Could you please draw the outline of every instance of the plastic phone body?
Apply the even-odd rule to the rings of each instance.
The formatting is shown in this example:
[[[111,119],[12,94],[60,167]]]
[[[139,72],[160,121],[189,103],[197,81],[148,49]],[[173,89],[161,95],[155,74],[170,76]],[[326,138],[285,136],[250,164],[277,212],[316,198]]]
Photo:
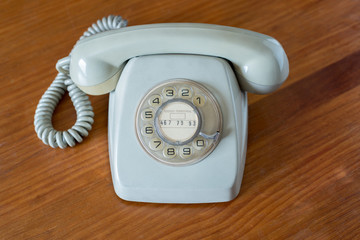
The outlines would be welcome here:
[[[247,140],[247,100],[246,91],[257,93],[266,93],[276,90],[285,80],[289,71],[287,57],[280,44],[274,39],[268,36],[241,29],[205,24],[155,24],[131,27],[99,34],[79,41],[71,53],[70,75],[75,83],[84,91],[91,94],[102,94],[110,92],[108,133],[111,170],[115,191],[120,198],[131,201],[166,203],[201,203],[230,201],[239,194],[245,164]]]

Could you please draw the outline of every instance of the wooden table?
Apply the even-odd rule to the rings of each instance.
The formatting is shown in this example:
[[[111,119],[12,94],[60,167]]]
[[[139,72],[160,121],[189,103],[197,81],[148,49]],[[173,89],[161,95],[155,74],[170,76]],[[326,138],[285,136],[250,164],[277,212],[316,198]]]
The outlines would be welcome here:
[[[0,30],[0,114],[0,239],[356,239],[360,238],[360,2],[351,0],[307,1],[298,0],[288,1],[193,1],[96,1],[42,1],[1,1],[0,6],[1,25]],[[269,95],[249,95],[249,129],[247,161],[241,191],[235,200],[225,203],[182,205],[136,203],[120,200],[114,192],[110,173],[107,137],[107,114],[108,96],[90,97],[96,114],[95,123],[89,137],[77,147],[64,150],[51,148],[43,144],[34,133],[33,118],[38,100],[56,75],[55,62],[68,54],[82,32],[96,20],[110,14],[119,14],[129,20],[129,25],[165,22],[202,22],[241,27],[273,36],[281,42],[288,55],[291,69],[289,78],[279,91]],[[73,125],[76,115],[67,96],[57,109],[53,121],[55,128],[65,129]]]

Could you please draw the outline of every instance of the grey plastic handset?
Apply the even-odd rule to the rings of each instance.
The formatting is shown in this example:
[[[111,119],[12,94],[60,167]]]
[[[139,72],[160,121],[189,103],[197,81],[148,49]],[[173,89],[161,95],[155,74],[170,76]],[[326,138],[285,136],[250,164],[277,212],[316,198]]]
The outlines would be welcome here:
[[[160,54],[194,54],[221,57],[231,62],[242,90],[254,93],[265,94],[276,90],[287,78],[289,71],[288,59],[280,43],[272,37],[242,29],[217,25],[186,23],[167,23],[133,26],[97,34],[80,40],[71,52],[70,75],[75,84],[86,93],[96,95],[104,94],[114,90],[122,70],[127,60],[137,56]]]

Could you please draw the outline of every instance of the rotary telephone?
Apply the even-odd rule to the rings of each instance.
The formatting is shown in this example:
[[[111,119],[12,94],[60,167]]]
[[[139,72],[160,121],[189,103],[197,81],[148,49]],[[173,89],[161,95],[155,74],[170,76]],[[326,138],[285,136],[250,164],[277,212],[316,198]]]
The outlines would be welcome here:
[[[71,78],[73,82],[67,84],[71,97],[83,99],[82,92],[95,95],[109,93],[108,137],[111,172],[115,191],[120,198],[131,201],[167,203],[198,203],[230,201],[238,195],[242,179],[246,155],[247,139],[247,91],[260,94],[270,93],[280,87],[287,77],[289,72],[288,59],[280,43],[271,37],[243,29],[208,24],[178,23],[155,24],[126,27],[124,20],[111,16],[92,26],[76,44],[69,57],[60,60],[57,65],[59,72],[57,79],[63,79],[65,83]],[[40,120],[35,115],[35,126],[39,136],[47,145],[64,147],[66,142],[71,146],[85,136],[92,123],[90,109],[85,103],[85,114],[80,114],[77,126],[62,134],[36,125],[46,120]],[[89,121],[81,124],[81,119]]]

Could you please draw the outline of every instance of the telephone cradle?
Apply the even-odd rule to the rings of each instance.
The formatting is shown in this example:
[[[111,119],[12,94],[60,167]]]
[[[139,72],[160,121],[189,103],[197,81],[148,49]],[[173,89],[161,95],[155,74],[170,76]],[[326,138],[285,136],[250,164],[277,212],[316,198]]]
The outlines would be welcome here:
[[[208,24],[176,23],[155,24],[126,27],[126,22],[120,17],[110,16],[101,20],[79,40],[68,57],[59,60],[57,67],[59,74],[56,80],[63,79],[72,97],[85,99],[83,92],[96,95],[109,93],[108,136],[111,173],[115,191],[120,198],[130,201],[162,203],[198,203],[225,202],[233,199],[239,194],[246,159],[248,110],[247,92],[265,94],[278,89],[288,76],[289,66],[287,57],[280,43],[271,37],[243,29]],[[40,138],[49,146],[65,148],[81,141],[91,127],[93,115],[90,104],[83,100],[82,109],[77,110],[79,119],[72,129],[62,133],[52,130],[47,118],[41,109],[45,104],[40,101],[35,117],[35,128]]]

